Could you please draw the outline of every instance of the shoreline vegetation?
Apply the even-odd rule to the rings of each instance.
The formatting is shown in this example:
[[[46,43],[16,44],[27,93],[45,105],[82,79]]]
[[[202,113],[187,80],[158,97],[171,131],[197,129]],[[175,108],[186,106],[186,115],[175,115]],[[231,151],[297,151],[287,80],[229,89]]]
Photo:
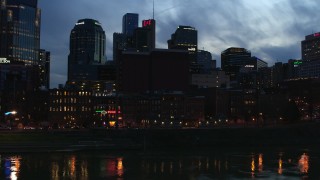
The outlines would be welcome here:
[[[91,129],[69,130],[50,130],[46,131],[38,130],[10,130],[0,131],[0,153],[29,152],[59,152],[89,150],[133,150],[144,151],[160,149],[166,150],[175,149],[207,149],[212,148],[216,149],[221,148],[256,147],[272,147],[291,146],[302,147],[317,146],[320,142],[320,123],[312,122],[314,123],[304,123],[271,127],[248,127],[234,128],[226,127],[205,129],[207,128],[187,129]]]

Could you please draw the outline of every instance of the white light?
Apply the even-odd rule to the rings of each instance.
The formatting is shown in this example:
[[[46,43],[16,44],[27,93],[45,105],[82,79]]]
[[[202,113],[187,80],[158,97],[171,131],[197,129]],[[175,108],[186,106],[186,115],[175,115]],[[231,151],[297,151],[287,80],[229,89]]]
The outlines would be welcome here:
[[[1,64],[5,64],[10,63],[10,60],[7,60],[7,58],[0,58],[0,62]]]
[[[83,22],[76,23],[76,25],[81,25],[85,24],[84,20]]]

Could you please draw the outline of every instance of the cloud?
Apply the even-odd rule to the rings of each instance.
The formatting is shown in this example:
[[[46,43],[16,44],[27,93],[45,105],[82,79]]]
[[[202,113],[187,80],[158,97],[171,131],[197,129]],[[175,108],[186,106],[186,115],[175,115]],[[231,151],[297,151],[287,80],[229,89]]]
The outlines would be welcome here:
[[[222,1],[202,0],[197,1],[191,0],[155,0],[155,12],[157,39],[156,47],[167,48],[167,41],[175,31],[178,25],[187,25],[195,27],[198,31],[198,47],[210,51],[220,65],[220,55],[222,51],[230,47],[242,47],[247,49],[260,58],[268,62],[270,66],[278,60],[285,62],[289,59],[294,58],[300,58],[300,41],[303,40],[305,35],[320,31],[319,25],[320,11],[317,0],[300,1],[292,0],[261,0],[257,1],[249,0],[226,0]],[[67,57],[69,53],[69,38],[70,32],[77,20],[84,18],[92,18],[100,21],[107,37],[107,56],[109,60],[112,59],[112,36],[114,32],[121,32],[122,21],[122,17],[125,13],[132,12],[139,14],[139,23],[143,20],[152,18],[153,10],[151,0],[119,0],[115,1],[95,0],[94,2],[86,0],[57,0],[53,1],[43,0],[39,2],[39,6],[42,10],[41,46],[51,52],[52,58],[51,64],[52,80],[52,86],[55,86],[59,80],[64,80],[58,83],[64,83],[66,78],[66,72]]]

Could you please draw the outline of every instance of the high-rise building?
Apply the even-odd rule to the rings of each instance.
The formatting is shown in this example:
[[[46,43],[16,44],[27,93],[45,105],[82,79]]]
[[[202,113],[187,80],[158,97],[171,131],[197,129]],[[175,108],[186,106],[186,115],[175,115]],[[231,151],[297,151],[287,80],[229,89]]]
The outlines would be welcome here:
[[[317,33],[316,33],[305,36],[305,40],[301,41],[301,49],[302,59],[303,61],[307,61],[320,60],[320,32],[319,32]]]
[[[137,27],[138,28],[139,15],[135,13],[128,13],[123,16],[122,25],[122,33],[126,36],[133,36],[134,31]]]
[[[197,39],[197,31],[194,27],[188,26],[179,26],[176,30],[171,36],[171,39],[167,41],[168,43],[168,49],[177,49],[186,50],[189,52],[190,58],[190,71],[194,73],[198,73],[199,69],[197,62],[197,54],[198,50]]]
[[[186,26],[179,26],[175,32],[171,35],[171,39],[169,40],[168,41],[168,48],[171,49],[180,49],[187,50],[190,52],[194,52],[195,55],[197,52],[197,31],[194,27]]]
[[[125,35],[122,33],[115,33],[117,32],[113,33],[113,60],[116,61],[117,61],[118,56],[117,58],[118,52],[119,50],[123,50],[126,49],[126,44],[127,46],[126,39],[127,39]]]
[[[202,50],[198,50],[197,55],[197,62],[199,65],[200,69],[200,73],[203,74],[207,74],[209,73],[214,69],[213,64],[214,62],[212,60],[212,56],[210,52]]]
[[[305,40],[301,41],[301,46],[302,62],[299,68],[299,77],[308,78],[320,77],[320,32],[319,32],[305,36]]]
[[[151,19],[147,20],[143,20],[142,23],[142,27],[136,28],[134,32],[133,39],[133,44],[132,48],[137,51],[142,52],[146,52],[155,49],[155,26],[156,28],[155,22],[156,24],[155,20]]]
[[[37,5],[37,0],[1,0],[0,8],[1,13],[0,22],[0,57],[5,58],[11,61],[11,63],[23,63],[26,65],[38,65],[39,58],[40,42],[40,24],[41,12]]]
[[[221,53],[221,66],[222,70],[226,72],[227,75],[230,75],[230,79],[231,81],[236,80],[236,77],[242,67],[253,65],[252,64],[251,52],[243,48],[232,47],[227,49]]]
[[[126,50],[135,49],[134,40],[134,36],[135,32],[138,27],[139,15],[135,13],[127,13],[123,16],[122,23],[122,33],[114,33],[113,36],[113,60],[117,61],[117,56],[119,52],[119,51]]]
[[[40,82],[40,86],[45,87],[47,89],[49,89],[50,81],[50,52],[43,49],[40,49],[39,60],[39,72]]]
[[[94,65],[101,65],[105,63],[106,57],[105,51],[106,47],[106,38],[105,33],[100,24],[97,20],[89,19],[80,19],[75,25],[71,32],[70,39],[70,52],[68,60],[68,81],[81,80],[87,80],[96,79],[95,74],[95,69]]]
[[[156,39],[156,21],[153,19],[149,19],[147,20],[143,20],[142,23],[142,28],[149,30],[148,37],[148,47],[151,49],[155,49],[156,45],[155,47]]]
[[[143,52],[123,51],[119,57],[119,62],[117,80],[118,88],[120,92],[142,93],[146,92],[165,91],[187,91],[189,87],[189,64],[186,59],[188,59],[188,54],[186,51],[178,50],[156,49],[148,52]]]

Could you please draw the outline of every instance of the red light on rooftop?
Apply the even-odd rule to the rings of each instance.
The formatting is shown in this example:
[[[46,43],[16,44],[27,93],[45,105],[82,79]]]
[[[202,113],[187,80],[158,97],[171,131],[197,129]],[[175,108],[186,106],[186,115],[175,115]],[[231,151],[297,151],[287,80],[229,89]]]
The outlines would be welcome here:
[[[152,20],[143,20],[142,23],[143,28],[144,27],[149,26],[151,26],[152,22]]]

